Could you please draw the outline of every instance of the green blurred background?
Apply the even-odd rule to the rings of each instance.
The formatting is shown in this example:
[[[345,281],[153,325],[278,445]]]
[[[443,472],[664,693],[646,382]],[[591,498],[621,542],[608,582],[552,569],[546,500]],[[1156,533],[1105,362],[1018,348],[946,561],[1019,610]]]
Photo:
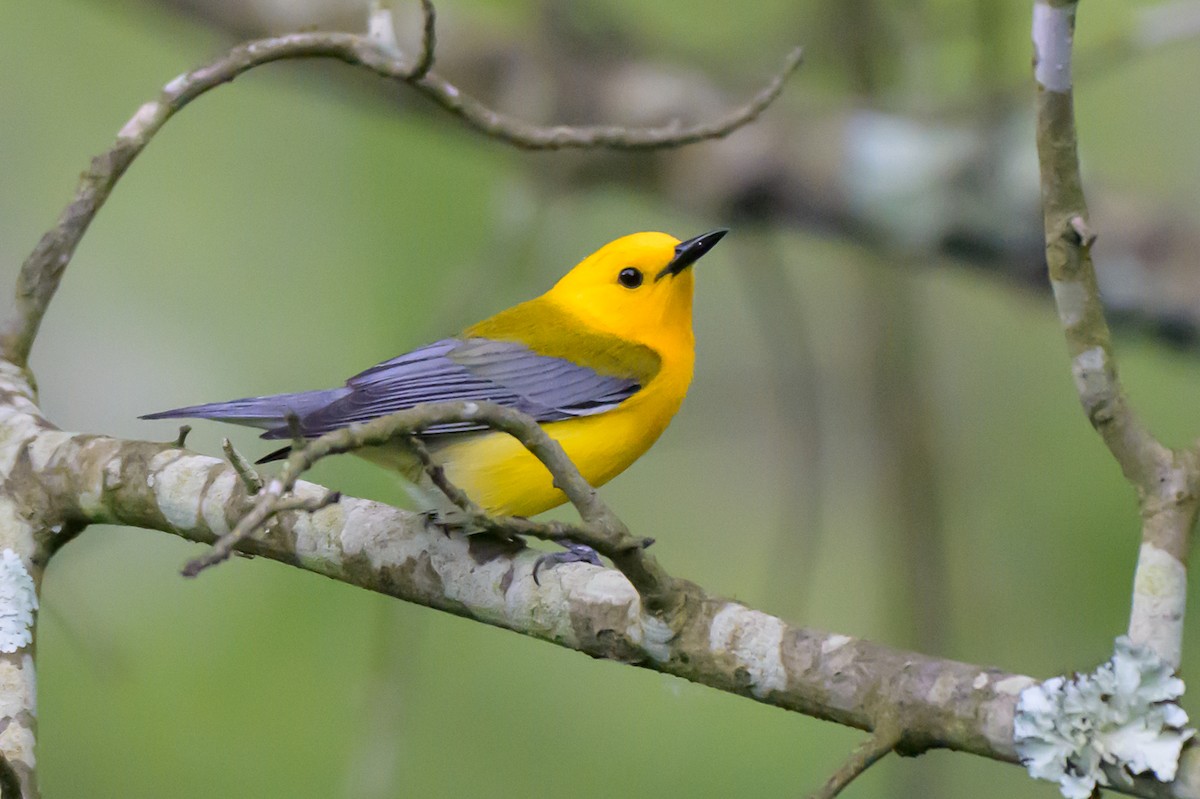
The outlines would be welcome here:
[[[1079,410],[1054,312],[1046,294],[915,246],[770,220],[721,218],[635,180],[584,181],[591,155],[519,154],[411,102],[398,112],[372,79],[331,63],[266,66],[202,98],[168,124],[122,182],[80,247],[38,341],[34,362],[46,414],[63,428],[158,440],[175,436],[170,424],[137,422],[139,414],[196,401],[336,385],[347,375],[536,293],[605,240],[639,229],[663,229],[685,238],[732,221],[736,231],[699,267],[696,315],[698,367],[688,402],[661,442],[603,495],[673,573],[799,623],[1039,676],[1095,666],[1124,628],[1139,528],[1134,496]],[[56,556],[45,579],[39,635],[39,775],[46,797],[793,796],[817,787],[860,737],[860,733],[377,596],[267,561],[238,559],[189,581],[177,571],[199,548],[156,532],[94,527]],[[762,2],[753,14],[725,2],[598,0],[586,8],[623,29],[644,56],[704,75],[736,99],[751,93],[795,42],[808,45],[808,63],[763,124],[811,126],[813,114],[869,105],[926,120],[1013,106],[1029,159],[1027,4]],[[166,80],[218,53],[231,38],[197,18],[151,2],[0,2],[0,266],[5,284],[71,195],[79,172]],[[1200,201],[1195,84],[1200,50],[1185,45],[1148,53],[1079,81],[1080,125],[1089,180],[1193,210]],[[1118,355],[1133,401],[1167,442],[1180,445],[1199,432],[1200,358],[1137,332],[1119,332]],[[851,788],[848,796],[1057,796],[1015,767],[937,751],[915,760],[888,759]],[[540,48],[542,3],[447,4],[444,17]],[[388,474],[350,458],[321,465],[314,478],[354,495],[400,502],[404,493]],[[1139,4],[1096,0],[1081,11],[1080,51],[1104,56]],[[878,28],[848,29],[832,7],[873,5]],[[214,455],[227,428],[199,422],[188,444]],[[882,55],[864,68],[846,54],[857,43]],[[696,170],[722,151],[708,143],[687,156]],[[1102,263],[1107,225],[1121,225],[1120,209],[1098,222]],[[232,431],[246,454],[263,452],[253,435]],[[1199,651],[1192,636],[1184,661],[1189,680]],[[447,33],[443,53],[472,43]],[[635,178],[642,162],[630,157],[620,167]],[[629,117],[663,121],[643,106]],[[815,133],[795,150],[823,146]]]

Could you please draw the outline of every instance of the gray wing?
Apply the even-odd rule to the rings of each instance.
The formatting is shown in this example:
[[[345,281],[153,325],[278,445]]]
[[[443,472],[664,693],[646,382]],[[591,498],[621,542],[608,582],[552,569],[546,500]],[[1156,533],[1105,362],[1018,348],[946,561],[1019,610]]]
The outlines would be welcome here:
[[[363,422],[423,403],[472,400],[488,401],[520,410],[542,423],[601,413],[613,408],[642,388],[636,380],[605,375],[563,359],[536,354],[520,343],[478,338],[441,340],[370,368],[347,381],[345,393],[328,404],[301,416],[302,433],[314,436],[358,422]],[[434,434],[485,429],[484,424],[454,423],[427,428],[426,433]],[[269,430],[263,438],[288,438],[291,434],[286,426]]]

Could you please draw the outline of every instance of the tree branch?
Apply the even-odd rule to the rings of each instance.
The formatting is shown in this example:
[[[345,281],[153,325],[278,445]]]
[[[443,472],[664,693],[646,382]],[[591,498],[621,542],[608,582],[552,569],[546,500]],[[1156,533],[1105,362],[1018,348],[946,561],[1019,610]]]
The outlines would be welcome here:
[[[894,649],[859,639],[791,626],[782,620],[707,592],[692,583],[677,581],[685,600],[668,620],[651,613],[623,573],[586,564],[564,564],[544,573],[540,587],[531,578],[537,552],[441,530],[421,514],[346,496],[338,503],[314,512],[283,511],[261,535],[240,541],[237,548],[378,592],[512,630],[587,653],[672,674],[773,705],[869,730],[874,722],[867,706],[882,694],[884,703],[905,707],[905,743],[915,752],[931,746],[945,746],[1012,761],[1011,717],[1018,691],[1032,679]],[[160,443],[129,441],[46,428],[33,407],[5,413],[21,434],[0,442],[0,458],[19,459],[22,488],[44,508],[70,508],[78,522],[129,525],[168,532],[190,541],[209,544],[228,532],[251,500],[241,476],[227,462]],[[318,501],[328,493],[321,486],[295,481],[296,499]]]
[[[490,109],[433,72],[434,19],[431,4],[425,3],[423,50],[414,64],[405,63],[391,45],[372,36],[344,33],[297,33],[250,42],[236,47],[213,62],[175,78],[165,86],[158,99],[143,104],[120,131],[115,145],[95,158],[82,177],[74,199],[62,213],[55,227],[46,233],[21,267],[16,294],[16,316],[0,334],[0,352],[9,360],[24,367],[46,309],[82,236],[122,175],[160,129],[178,111],[204,93],[233,79],[254,67],[280,60],[311,58],[331,58],[372,71],[382,77],[407,84],[472,129],[522,149],[605,148],[627,150],[647,150],[676,147],[725,136],[755,119],[778,97],[786,80],[801,64],[802,52],[798,47],[789,54],[782,69],[747,104],[714,121],[687,127],[628,128],[623,126],[541,127],[524,123]]]
[[[684,599],[670,616],[652,613],[622,572],[580,563],[558,565],[536,585],[531,574],[539,553],[442,530],[421,514],[348,496],[316,512],[283,511],[262,535],[241,540],[237,549],[384,594],[518,632],[591,655],[670,674],[771,705],[870,731],[879,719],[898,718],[902,726],[897,747],[910,755],[940,746],[1014,763],[1013,720],[1018,695],[1035,680],[994,669],[895,649],[861,639],[791,625],[781,619],[713,594],[685,580],[676,581]],[[29,401],[0,405],[0,419],[15,435],[0,441],[0,462],[17,463],[11,478],[36,508],[65,509],[77,529],[88,523],[129,525],[168,532],[189,541],[212,544],[243,516],[250,500],[244,480],[228,462],[163,444],[65,432],[48,425]],[[1185,795],[1200,779],[1200,759],[1194,747],[1185,750],[1175,788],[1142,778],[1116,788],[1138,796]],[[24,379],[19,370],[0,366],[0,396],[11,398]],[[326,488],[296,480],[294,497],[316,503],[329,494]],[[58,522],[48,515],[29,522],[45,532],[37,549],[43,558]]]
[[[1134,643],[1148,645],[1176,669],[1180,665],[1186,595],[1186,563],[1200,495],[1200,456],[1195,448],[1175,452],[1162,445],[1134,413],[1120,383],[1091,257],[1095,235],[1090,229],[1080,173],[1073,107],[1071,61],[1077,3],[1039,0],[1034,5],[1033,32],[1037,94],[1037,138],[1041,175],[1047,262],[1056,305],[1072,359],[1072,372],[1083,409],[1138,495],[1143,518],[1142,541],[1135,580],[1128,635]]]
[[[850,783],[895,748],[902,738],[900,731],[893,727],[880,726],[871,736],[856,747],[848,758],[830,777],[822,787],[810,795],[809,799],[835,799]]]
[[[510,517],[491,517],[476,511],[474,519],[490,530],[510,535],[531,535],[554,541],[569,539],[591,547],[613,560],[636,588],[650,610],[673,610],[683,599],[679,586],[645,550],[645,540],[634,537],[581,475],[561,447],[531,417],[504,406],[481,402],[452,402],[421,405],[367,422],[332,431],[308,442],[299,442],[290,454],[279,477],[271,481],[256,498],[253,506],[229,533],[222,535],[209,553],[190,562],[183,572],[189,576],[226,559],[241,541],[247,539],[281,511],[295,509],[295,504],[289,496],[301,475],[325,457],[388,443],[398,438],[418,433],[431,426],[456,422],[474,422],[511,435],[539,459],[580,514],[583,525],[543,524]],[[457,501],[470,500],[455,489]]]
[[[72,200],[20,268],[15,298],[16,312],[0,332],[0,421],[7,437],[0,445],[14,459],[1,461],[0,520],[0,696],[0,783],[19,783],[22,797],[36,796],[33,763],[34,670],[31,645],[38,586],[47,559],[70,536],[98,518],[139,518],[136,509],[96,505],[112,476],[132,464],[149,489],[174,466],[190,462],[183,453],[184,429],[175,447],[159,447],[164,461],[124,459],[122,442],[113,453],[105,443],[85,453],[72,446],[84,440],[62,435],[37,412],[28,358],[42,320],[78,244],[121,176],[169,118],[197,97],[259,65],[286,59],[333,58],[410,86],[472,129],[524,149],[592,148],[641,149],[668,148],[725,135],[755,119],[780,93],[784,81],[800,64],[800,50],[793,51],[782,72],[744,106],[709,124],[642,129],[615,127],[539,127],[522,123],[489,109],[431,71],[435,56],[435,12],[430,0],[421,0],[423,18],[421,46],[414,61],[402,60],[389,13],[376,8],[367,35],[339,33],[297,33],[243,44],[207,65],[170,80],[157,99],[143,104],[119,132],[115,145],[92,160]],[[218,542],[207,558],[213,562],[226,556],[236,544],[252,551],[258,544],[247,536],[270,518],[280,519],[271,529],[295,529],[295,518],[321,519],[339,515],[334,492],[312,495],[301,491],[285,498],[275,483],[259,493],[260,498],[232,536],[227,525],[245,509],[245,491],[259,483],[256,473],[227,445],[231,466],[221,474],[233,476],[240,493],[236,505],[221,506],[221,517],[205,518],[204,540]],[[567,480],[562,486],[583,514],[585,525],[607,545],[603,548],[646,593],[647,606],[664,610],[679,594],[673,581],[636,546],[627,546],[632,537],[590,491]],[[541,458],[567,460],[560,450],[550,452],[545,433],[521,435],[522,420],[509,419],[499,427],[517,436]],[[71,468],[86,470],[96,462],[86,460],[99,453],[113,454],[103,472],[90,475],[101,482],[65,489]],[[141,520],[153,528],[178,532],[189,527],[185,518],[158,506],[157,513]],[[304,468],[303,461],[337,439],[302,444],[287,468],[294,469],[289,485]],[[194,499],[201,514],[209,486],[175,486],[181,500]],[[271,550],[275,556],[294,563],[305,549],[297,541]],[[427,593],[426,604],[450,608],[461,600],[445,593]],[[347,577],[358,572],[346,564],[351,554],[343,544],[336,559]],[[377,587],[402,578],[390,573],[373,577]],[[429,577],[428,569],[407,561],[417,580]],[[54,474],[42,470],[51,460],[58,465]],[[82,457],[86,461],[58,462],[58,457]]]
[[[255,503],[251,499],[252,471],[173,446],[59,431],[40,414],[25,367],[42,317],[78,242],[120,176],[167,119],[198,95],[262,63],[289,58],[330,57],[408,84],[469,126],[522,148],[599,147],[626,149],[669,147],[720,136],[755,118],[772,101],[800,58],[797,50],[781,73],[751,103],[716,122],[687,128],[535,128],[488,110],[433,73],[433,8],[426,2],[422,52],[409,64],[387,40],[348,34],[295,34],[243,45],[212,64],[176,78],[122,128],[114,147],[93,161],[73,201],[21,269],[15,318],[0,338],[6,360],[0,361],[0,458],[6,480],[0,495],[0,586],[7,598],[0,612],[0,664],[5,701],[0,708],[0,780],[33,796],[33,695],[32,628],[41,573],[53,551],[83,526],[98,522],[136,525],[268,557],[349,583],[586,652],[674,675],[794,711],[876,732],[875,743],[860,750],[842,771],[852,776],[878,757],[885,742],[910,754],[941,746],[1015,763],[1013,719],[1017,698],[1032,678],[894,649],[851,637],[801,628],[665,575],[586,485],[572,484],[570,463],[555,472],[561,449],[526,419],[483,409],[490,425],[516,437],[548,466],[621,572],[580,563],[563,565],[539,586],[532,578],[535,552],[490,544],[433,528],[423,516],[355,498],[330,504],[331,492],[297,479],[318,458],[421,430],[423,425],[481,416],[479,407],[431,406],[329,434],[299,447]],[[1051,275],[1085,411],[1139,493],[1146,521],[1138,584],[1153,584],[1142,568],[1180,576],[1196,508],[1197,452],[1172,452],[1159,445],[1129,410],[1116,375],[1090,260],[1091,239],[1076,164],[1069,73],[1074,7],[1038,2],[1034,28],[1039,54],[1039,134]],[[1181,636],[1182,599],[1171,581],[1166,604],[1139,610],[1139,595],[1149,602],[1163,597],[1136,589],[1130,629],[1145,621],[1144,639],[1166,660]],[[1192,746],[1182,756],[1178,780],[1168,786],[1144,778],[1118,787],[1137,795],[1188,795],[1200,781],[1200,756]],[[903,719],[900,730],[875,728],[878,718]]]

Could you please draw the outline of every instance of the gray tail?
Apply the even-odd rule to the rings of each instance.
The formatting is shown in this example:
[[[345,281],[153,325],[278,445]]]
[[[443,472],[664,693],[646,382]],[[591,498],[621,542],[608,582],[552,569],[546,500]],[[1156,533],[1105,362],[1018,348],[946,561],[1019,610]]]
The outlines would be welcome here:
[[[287,424],[286,420],[289,413],[302,418],[345,395],[351,389],[341,388],[247,398],[228,401],[182,407],[141,416],[141,419],[199,418],[217,420],[263,429],[276,428]]]

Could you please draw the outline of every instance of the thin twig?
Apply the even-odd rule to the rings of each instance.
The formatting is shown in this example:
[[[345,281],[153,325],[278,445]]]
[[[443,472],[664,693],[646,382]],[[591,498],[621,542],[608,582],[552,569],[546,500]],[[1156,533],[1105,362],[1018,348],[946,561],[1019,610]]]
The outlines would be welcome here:
[[[406,440],[407,444],[417,456],[434,485],[457,507],[466,514],[472,522],[484,523],[486,519],[490,518],[482,508],[472,501],[468,495],[448,479],[442,466],[434,461],[431,454],[420,438],[414,435],[407,435]]]
[[[810,794],[809,799],[833,799],[855,779],[896,747],[902,738],[901,728],[894,726],[880,726],[869,738],[858,745],[843,764],[832,774],[820,789]]]
[[[191,425],[183,424],[179,428],[177,436],[174,442],[174,445],[179,448],[183,448],[185,446],[187,438],[192,429]]]
[[[274,503],[275,514],[289,511],[302,511],[308,513],[314,513],[339,502],[341,498],[341,491],[329,491],[319,497],[288,497],[280,499]]]
[[[188,563],[183,572],[189,577],[227,558],[234,548],[282,510],[295,508],[282,505],[283,497],[293,490],[300,476],[321,459],[410,436],[438,424],[474,422],[513,436],[547,468],[557,486],[580,513],[583,525],[571,525],[555,522],[542,524],[515,517],[483,517],[487,529],[511,535],[529,535],[555,541],[566,539],[589,546],[612,560],[642,596],[648,609],[661,610],[673,607],[680,598],[678,585],[645,550],[650,540],[634,537],[617,516],[607,507],[557,443],[531,417],[504,406],[486,402],[449,402],[421,405],[367,422],[332,431],[293,449],[280,474],[256,497],[254,505],[230,532],[218,539],[209,553]],[[466,499],[465,508],[470,516],[480,511],[442,475],[441,480],[451,499]]]
[[[575,540],[590,536],[591,532],[581,526],[559,521],[540,523],[522,517],[490,515],[448,478],[443,467],[434,460],[428,449],[419,437],[409,434],[406,438],[407,444],[417,456],[431,481],[466,517],[466,525],[507,538],[517,535],[528,535],[544,540],[558,542],[566,540]]]
[[[421,48],[417,59],[410,71],[410,80],[419,80],[425,77],[431,70],[434,64],[436,43],[436,12],[431,0],[421,0],[421,5],[423,21]]]
[[[265,496],[258,500],[244,519],[254,518],[252,522],[238,525],[245,530],[241,535],[228,534],[219,538],[205,554],[188,562],[182,571],[183,576],[194,577],[205,569],[224,561],[232,555],[237,544],[264,526],[276,515],[287,512],[315,513],[340,501],[341,493],[337,491],[329,491],[318,497],[305,497],[287,496],[271,493],[269,489]]]
[[[784,67],[749,103],[712,122],[686,127],[671,125],[657,128],[538,126],[527,124],[492,110],[431,71],[434,41],[432,5],[423,0],[424,21],[423,50],[413,66],[402,61],[395,49],[369,35],[341,33],[296,33],[244,43],[207,65],[178,76],[166,85],[158,99],[143,104],[118,134],[116,144],[95,158],[82,177],[76,195],[21,267],[16,293],[16,313],[0,334],[0,353],[19,366],[25,366],[43,316],[77,245],[121,176],[168,119],[197,97],[255,67],[282,59],[331,58],[372,71],[382,77],[407,84],[474,130],[522,149],[604,148],[630,150],[673,148],[700,141],[723,137],[757,118],[777,98],[786,80],[802,62],[802,51],[798,48],[788,55]]]
[[[240,478],[247,489],[247,495],[253,496],[260,492],[264,486],[264,482],[261,477],[253,467],[234,447],[229,438],[223,438],[222,447],[228,461]]]
[[[303,448],[306,444],[306,438],[303,431],[303,427],[299,415],[293,411],[289,410],[285,413],[285,422],[291,438],[291,447],[293,450]]]
[[[1200,500],[1200,452],[1195,447],[1174,452],[1161,444],[1134,413],[1121,386],[1091,256],[1096,236],[1089,224],[1077,152],[1077,138],[1073,108],[1072,58],[1077,4],[1036,0],[1033,17],[1034,65],[1037,87],[1037,134],[1049,275],[1060,320],[1068,344],[1077,391],[1084,410],[1128,480],[1137,489],[1143,525],[1128,633],[1135,643],[1147,645],[1176,668],[1180,665],[1186,595],[1186,562]]]

